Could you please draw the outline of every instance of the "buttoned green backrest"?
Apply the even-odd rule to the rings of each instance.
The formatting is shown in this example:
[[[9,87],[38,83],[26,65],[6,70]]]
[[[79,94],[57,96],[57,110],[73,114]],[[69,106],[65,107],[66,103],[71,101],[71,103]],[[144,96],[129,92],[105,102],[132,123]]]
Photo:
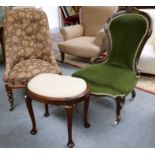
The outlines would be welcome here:
[[[131,14],[123,14],[119,16],[117,16],[111,21],[109,26],[110,40],[112,49],[111,50],[111,54],[107,63],[117,65],[121,67],[127,68],[133,70],[136,56],[142,50],[139,50],[139,46],[140,47],[148,30],[148,23],[146,17],[139,14],[133,13],[129,13]]]

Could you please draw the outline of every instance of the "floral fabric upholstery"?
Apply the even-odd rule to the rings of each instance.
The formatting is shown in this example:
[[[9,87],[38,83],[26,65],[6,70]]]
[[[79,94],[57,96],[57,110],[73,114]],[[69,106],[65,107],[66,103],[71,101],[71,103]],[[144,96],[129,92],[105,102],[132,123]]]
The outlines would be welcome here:
[[[24,8],[22,9],[18,9],[10,10],[6,15],[4,19],[4,34],[5,50],[5,54],[6,70],[4,76],[4,81],[9,83],[9,82],[19,78],[25,79],[26,82],[29,78],[31,78],[37,74],[44,72],[60,73],[60,69],[55,59],[52,51],[52,47],[49,28],[48,26],[48,22],[46,14],[42,11],[38,9],[30,8]],[[27,60],[30,59],[29,61]]]
[[[9,73],[9,83],[12,85],[22,84],[26,84],[29,80],[31,78],[39,74],[40,73],[57,73],[54,67],[55,66],[52,66],[49,62],[39,59],[29,59],[27,60],[21,61],[21,62],[15,65]]]

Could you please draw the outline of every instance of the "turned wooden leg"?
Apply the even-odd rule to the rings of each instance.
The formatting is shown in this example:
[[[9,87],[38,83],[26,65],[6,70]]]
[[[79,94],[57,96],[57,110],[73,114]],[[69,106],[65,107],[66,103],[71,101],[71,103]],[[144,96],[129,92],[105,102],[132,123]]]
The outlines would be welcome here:
[[[65,58],[65,53],[64,52],[60,52],[61,54],[61,62],[63,62]]]
[[[84,103],[85,101],[84,106],[84,111],[83,115],[84,121],[84,126],[85,128],[89,128],[90,126],[90,124],[88,122],[88,112],[89,104],[90,94],[87,94],[85,98],[85,99]]]
[[[37,133],[36,126],[35,118],[32,106],[32,100],[29,96],[25,95],[25,100],[28,111],[31,119],[32,125],[32,130],[29,132],[33,135],[35,135]]]
[[[134,89],[131,93],[131,97],[130,101],[133,101],[136,96],[136,93]]]
[[[119,96],[120,97],[116,97],[116,118],[115,125],[117,125],[120,121],[121,117],[120,112],[121,114],[121,110],[123,106],[123,105],[125,102],[125,97],[121,97]]]
[[[65,106],[65,109],[67,114],[67,118],[68,132],[68,141],[67,146],[70,148],[74,147],[74,143],[72,139],[72,124],[73,110],[74,109],[73,105],[69,106]]]
[[[49,116],[48,104],[45,104],[45,111],[44,116],[47,117]]]
[[[5,84],[5,88],[7,93],[9,105],[9,109],[11,112],[14,108],[14,102],[13,95],[12,88],[7,85],[9,84]]]

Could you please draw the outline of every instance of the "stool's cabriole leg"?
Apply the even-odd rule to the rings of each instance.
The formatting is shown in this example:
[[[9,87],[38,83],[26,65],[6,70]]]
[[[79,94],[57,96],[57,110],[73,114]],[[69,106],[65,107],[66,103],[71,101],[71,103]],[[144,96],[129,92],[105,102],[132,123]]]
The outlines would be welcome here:
[[[84,126],[85,128],[89,128],[90,126],[90,124],[88,122],[88,113],[89,103],[90,95],[91,94],[87,93],[85,99],[84,103],[85,101],[84,106],[84,114],[83,112]]]
[[[27,95],[25,95],[25,100],[28,111],[32,122],[32,130],[30,131],[32,135],[36,134],[37,133],[36,126],[35,118],[32,106],[32,99]]]
[[[68,132],[68,141],[67,146],[70,148],[74,147],[74,143],[72,139],[72,124],[73,110],[74,109],[73,105],[69,106],[65,106],[65,109],[67,114],[67,118]]]
[[[44,116],[47,117],[49,116],[48,104],[45,104],[45,111]]]

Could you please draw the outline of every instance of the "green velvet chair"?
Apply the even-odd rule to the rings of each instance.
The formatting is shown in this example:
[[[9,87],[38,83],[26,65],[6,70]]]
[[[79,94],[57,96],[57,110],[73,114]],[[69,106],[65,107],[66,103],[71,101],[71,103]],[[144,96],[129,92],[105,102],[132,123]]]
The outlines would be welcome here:
[[[123,105],[125,101],[125,97],[130,93],[132,93],[132,98],[136,97],[134,89],[139,78],[140,74],[137,68],[137,64],[142,50],[144,45],[151,34],[152,31],[151,26],[151,19],[146,13],[139,11],[136,8],[130,7],[127,10],[119,12],[113,15],[107,22],[105,26],[105,30],[107,35],[109,48],[108,51],[109,55],[106,62],[98,64],[93,64],[88,67],[81,69],[73,74],[73,76],[82,78],[86,80],[90,87],[91,94],[98,95],[104,95],[109,96],[115,99],[116,103],[116,119],[115,124],[118,124],[120,120],[120,112]]]

